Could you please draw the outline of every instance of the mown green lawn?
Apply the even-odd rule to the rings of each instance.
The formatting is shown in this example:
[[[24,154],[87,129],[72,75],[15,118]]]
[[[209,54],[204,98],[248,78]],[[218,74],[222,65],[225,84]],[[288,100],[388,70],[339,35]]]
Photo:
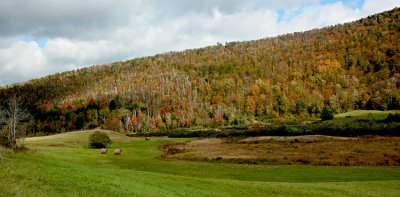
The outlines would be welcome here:
[[[157,159],[161,152],[157,149],[160,145],[171,142],[184,141],[189,139],[152,138],[149,142],[139,138],[128,138],[115,133],[108,132],[116,142],[112,144],[111,148],[122,148],[123,152],[121,156],[115,156],[111,154],[101,155],[98,150],[86,149],[85,143],[90,131],[84,132],[74,132],[57,136],[29,139],[26,143],[30,150],[26,153],[11,154],[3,153],[4,160],[0,160],[0,196],[242,196],[386,196],[400,196],[400,167],[340,167],[318,166],[280,166],[232,164],[180,161],[166,161]]]

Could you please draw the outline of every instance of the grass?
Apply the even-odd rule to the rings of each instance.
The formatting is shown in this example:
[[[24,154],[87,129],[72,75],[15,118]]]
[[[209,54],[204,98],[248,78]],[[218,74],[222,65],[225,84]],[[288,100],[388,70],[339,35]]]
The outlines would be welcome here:
[[[390,110],[386,111],[370,110],[356,110],[348,112],[339,114],[338,114],[333,117],[336,119],[343,119],[345,118],[350,120],[361,119],[368,120],[371,118],[374,120],[382,120],[386,118],[389,114],[390,113],[394,114],[396,113],[400,113],[400,110]]]
[[[400,192],[400,167],[346,167],[279,165],[247,165],[182,161],[168,161],[157,159],[161,153],[158,147],[167,143],[185,142],[193,139],[171,139],[163,137],[156,138],[146,141],[142,138],[128,138],[113,132],[109,132],[114,142],[110,148],[122,148],[122,156],[115,156],[111,154],[101,155],[98,150],[86,149],[87,136],[93,131],[67,133],[53,136],[27,139],[26,144],[30,150],[22,153],[13,154],[1,150],[1,154],[6,158],[0,161],[0,196],[367,196],[398,196]]]

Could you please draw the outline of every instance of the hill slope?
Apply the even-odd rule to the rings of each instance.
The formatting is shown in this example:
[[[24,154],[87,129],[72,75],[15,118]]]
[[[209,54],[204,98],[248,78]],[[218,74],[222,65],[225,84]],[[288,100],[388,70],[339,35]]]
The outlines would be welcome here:
[[[261,121],[278,118],[311,119],[318,116],[324,106],[330,106],[336,113],[356,109],[400,109],[400,102],[400,8],[374,15],[351,23],[254,41],[226,43],[199,49],[168,53],[105,65],[100,65],[73,71],[61,73],[15,85],[0,90],[0,97],[4,103],[8,97],[15,94],[21,96],[34,119],[34,129],[51,132],[102,126],[108,129],[123,131],[155,131],[166,128],[197,126],[213,126]]]

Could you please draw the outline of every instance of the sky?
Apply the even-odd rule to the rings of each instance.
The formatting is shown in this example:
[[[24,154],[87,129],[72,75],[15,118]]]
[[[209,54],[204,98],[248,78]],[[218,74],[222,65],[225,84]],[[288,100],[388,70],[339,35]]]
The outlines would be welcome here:
[[[372,14],[400,7],[400,0],[117,0],[0,0],[0,86],[4,86],[25,81],[55,73],[98,64],[104,64],[171,51],[176,51],[213,45],[232,41],[253,40],[287,33],[298,32],[356,20]]]

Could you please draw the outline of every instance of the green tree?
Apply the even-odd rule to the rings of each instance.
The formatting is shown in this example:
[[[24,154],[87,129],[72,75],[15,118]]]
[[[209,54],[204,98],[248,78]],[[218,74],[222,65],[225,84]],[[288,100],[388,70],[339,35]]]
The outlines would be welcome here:
[[[321,117],[320,115],[321,120],[325,121],[326,120],[330,120],[334,118],[334,116],[333,112],[328,106],[324,106],[324,107],[321,113]]]
[[[87,124],[88,128],[93,129],[91,128],[95,128],[99,126],[98,121],[98,113],[97,109],[89,109],[87,112],[88,123]]]
[[[84,127],[86,123],[84,117],[84,113],[82,112],[80,112],[77,117],[75,124],[77,129],[80,129],[84,128]]]
[[[108,104],[110,105],[108,106],[111,111],[121,108],[123,105],[120,100],[119,97],[114,98],[116,99],[110,100],[112,101]]]

